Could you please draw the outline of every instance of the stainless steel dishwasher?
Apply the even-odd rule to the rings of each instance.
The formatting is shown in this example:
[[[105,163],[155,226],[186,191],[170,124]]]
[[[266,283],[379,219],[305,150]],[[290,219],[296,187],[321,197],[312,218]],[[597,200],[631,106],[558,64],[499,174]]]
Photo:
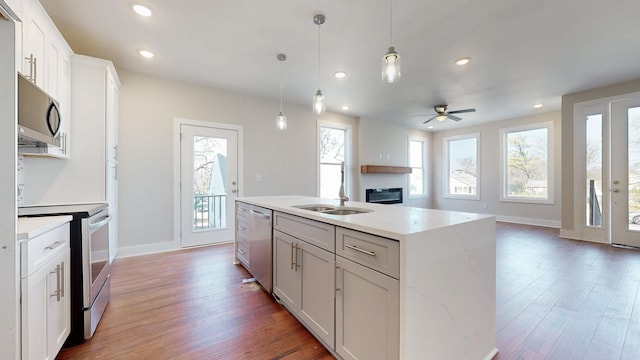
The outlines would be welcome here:
[[[240,202],[237,202],[237,213],[236,256],[239,262],[243,264],[255,279],[267,292],[271,293],[272,287],[272,210]]]

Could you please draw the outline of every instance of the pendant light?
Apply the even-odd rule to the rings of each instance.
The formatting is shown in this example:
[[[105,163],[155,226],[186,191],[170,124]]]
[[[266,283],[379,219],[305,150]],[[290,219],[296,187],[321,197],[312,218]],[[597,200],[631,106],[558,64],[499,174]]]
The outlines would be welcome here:
[[[387,52],[383,57],[382,62],[382,80],[387,82],[392,83],[396,81],[400,78],[401,74],[400,70],[401,70],[400,56],[396,51],[393,45],[393,0],[390,0],[390,45]]]
[[[321,14],[318,14],[313,17],[314,24],[318,25],[318,89],[316,93],[313,97],[313,110],[315,114],[320,115],[324,113],[326,109],[325,102],[325,98],[320,89],[320,27],[325,21],[325,16]]]
[[[287,127],[287,121],[286,117],[283,113],[283,63],[287,58],[285,54],[278,54],[277,57],[281,64],[280,89],[280,110],[279,114],[276,119],[276,125],[279,130],[285,130]]]

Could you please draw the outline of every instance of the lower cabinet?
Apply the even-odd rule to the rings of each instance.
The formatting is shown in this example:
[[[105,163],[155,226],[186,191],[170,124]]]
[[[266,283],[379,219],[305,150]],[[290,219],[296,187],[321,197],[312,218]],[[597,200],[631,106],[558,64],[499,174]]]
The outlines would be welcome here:
[[[280,231],[274,229],[273,234],[273,292],[289,310],[293,313],[320,339],[332,349],[335,345],[335,326],[334,305],[335,283],[335,254],[310,244]]]
[[[69,267],[70,258],[69,241],[69,224],[60,227],[31,240],[23,248],[24,259],[29,259],[28,264],[23,264],[23,269],[27,272],[21,280],[22,316],[22,359],[37,360],[54,359],[69,335],[70,328]]]
[[[336,339],[335,350],[343,359],[378,360],[399,359],[399,280],[391,277],[347,259],[336,256],[336,268],[337,274],[335,307],[336,331]]]

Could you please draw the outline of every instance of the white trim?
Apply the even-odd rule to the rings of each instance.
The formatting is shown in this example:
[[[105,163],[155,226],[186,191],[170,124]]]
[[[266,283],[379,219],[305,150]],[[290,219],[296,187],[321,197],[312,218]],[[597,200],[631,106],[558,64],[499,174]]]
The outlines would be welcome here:
[[[478,132],[472,133],[447,137],[443,138],[444,154],[444,169],[443,173],[444,185],[443,192],[444,190],[443,198],[450,199],[476,200],[480,200],[481,178],[481,173],[480,158],[481,152],[480,137],[481,133]],[[449,156],[449,142],[452,141],[468,139],[471,139],[476,138],[476,193],[471,195],[455,194],[450,194],[449,191],[450,186],[449,183],[449,165],[450,161]]]
[[[532,218],[516,217],[497,215],[493,215],[496,216],[496,221],[512,223],[519,224],[540,226],[544,227],[548,227],[560,229],[561,227],[561,221],[555,220],[540,219]]]
[[[500,158],[501,164],[500,185],[500,202],[506,202],[526,203],[535,204],[554,204],[554,174],[553,170],[554,166],[553,131],[553,122],[547,121],[533,124],[522,125],[513,127],[503,128],[499,129],[500,139]],[[510,133],[533,130],[546,129],[547,133],[547,186],[547,198],[522,197],[508,196],[507,193],[508,159],[508,153],[506,150],[508,144],[507,137]]]
[[[173,122],[173,231],[173,240],[169,243],[174,245],[161,246],[156,252],[154,245],[149,249],[149,253],[158,252],[181,248],[181,238],[180,234],[181,228],[180,195],[180,179],[181,175],[180,164],[180,129],[182,125],[188,125],[237,131],[238,161],[238,175],[237,196],[241,197],[244,184],[243,161],[243,127],[238,125],[196,120],[174,117]],[[119,254],[122,250],[120,247]]]
[[[429,181],[428,166],[427,162],[429,153],[428,152],[428,140],[426,137],[414,135],[408,135],[407,142],[407,154],[408,166],[411,167],[410,147],[411,141],[422,142],[422,166],[423,176],[422,180],[423,186],[423,193],[421,194],[412,195],[410,192],[411,184],[411,174],[408,174],[407,179],[407,199],[423,199],[429,197]]]
[[[353,187],[352,175],[353,169],[352,155],[353,151],[352,147],[353,141],[352,142],[353,135],[352,126],[353,125],[319,119],[317,119],[316,132],[316,162],[317,188],[316,196],[320,196],[321,183],[320,162],[320,128],[325,127],[337,129],[345,131],[345,195],[353,200],[354,196],[352,191]],[[338,194],[335,194],[337,199]]]

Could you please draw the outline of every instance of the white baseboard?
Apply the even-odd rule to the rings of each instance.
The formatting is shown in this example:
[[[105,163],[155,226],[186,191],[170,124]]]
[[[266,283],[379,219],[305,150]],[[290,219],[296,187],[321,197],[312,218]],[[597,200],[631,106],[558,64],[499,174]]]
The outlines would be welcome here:
[[[172,251],[179,250],[181,246],[177,243],[172,241],[170,242],[166,242],[149,244],[132,246],[126,247],[119,247],[117,253],[116,258],[124,258],[143,255]]]
[[[498,348],[494,348],[484,359],[485,360],[489,360],[494,359],[492,358],[496,356],[495,355],[499,353]]]
[[[561,222],[554,220],[538,219],[530,218],[512,217],[499,215],[495,215],[497,221],[520,224],[531,225],[546,227],[556,228],[561,229]]]
[[[585,241],[589,242],[605,244],[609,244],[609,243],[605,238],[605,240],[598,238],[594,238],[586,236],[581,235],[580,233],[572,230],[561,229],[560,232],[559,236],[563,238],[574,240]]]

